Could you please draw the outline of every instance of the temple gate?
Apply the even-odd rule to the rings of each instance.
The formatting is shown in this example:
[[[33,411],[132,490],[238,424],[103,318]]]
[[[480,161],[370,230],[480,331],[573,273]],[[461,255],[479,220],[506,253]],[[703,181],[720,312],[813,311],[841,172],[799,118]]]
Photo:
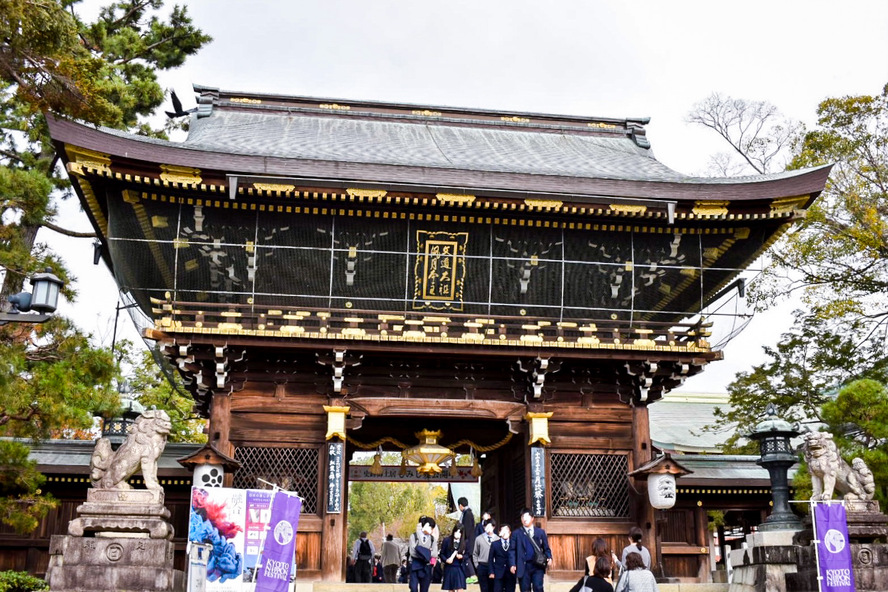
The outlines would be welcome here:
[[[150,320],[144,331],[185,379],[198,407],[210,420],[210,446],[242,465],[225,484],[258,488],[260,478],[296,490],[305,498],[297,552],[299,578],[341,580],[345,558],[346,466],[354,450],[414,448],[419,430],[441,431],[438,445],[479,460],[483,504],[501,521],[516,523],[520,507],[534,507],[551,538],[555,576],[576,574],[598,535],[618,548],[631,525],[641,525],[651,546],[657,525],[643,487],[627,474],[653,458],[646,406],[722,355],[707,340],[714,304],[735,286],[740,272],[799,217],[823,188],[829,167],[740,179],[697,179],[677,174],[653,158],[642,121],[530,114],[264,95],[195,87],[199,100],[185,143],[165,142],[50,118],[50,130],[75,187],[102,241],[101,252],[123,291]]]

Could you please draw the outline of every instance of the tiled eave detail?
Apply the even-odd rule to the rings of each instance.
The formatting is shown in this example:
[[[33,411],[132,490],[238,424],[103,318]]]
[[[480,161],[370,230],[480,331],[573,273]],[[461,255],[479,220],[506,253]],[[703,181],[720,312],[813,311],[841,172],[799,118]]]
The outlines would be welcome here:
[[[316,205],[348,207],[363,206],[415,208],[429,210],[462,210],[476,212],[478,216],[490,215],[529,214],[565,217],[600,218],[670,222],[668,207],[645,200],[635,200],[595,198],[599,203],[583,203],[578,196],[564,196],[560,199],[526,197],[521,199],[490,197],[482,195],[442,193],[428,194],[361,188],[328,189],[302,188],[282,183],[254,182],[240,184],[233,200],[228,185],[203,182],[199,169],[191,169],[194,177],[168,176],[158,167],[157,176],[135,174],[115,170],[113,165],[102,167],[97,161],[68,161],[67,168],[80,187],[93,214],[98,208],[93,184],[105,178],[128,185],[139,191],[143,198],[178,203],[194,203],[210,207],[266,211],[284,211],[292,206],[312,207]],[[757,211],[750,211],[750,205],[742,202],[729,207],[717,201],[698,200],[687,204],[676,204],[671,222],[713,221],[742,222],[775,220],[792,221],[804,215],[804,207],[812,200],[809,195],[776,199],[756,207]],[[106,225],[100,223],[104,232]]]

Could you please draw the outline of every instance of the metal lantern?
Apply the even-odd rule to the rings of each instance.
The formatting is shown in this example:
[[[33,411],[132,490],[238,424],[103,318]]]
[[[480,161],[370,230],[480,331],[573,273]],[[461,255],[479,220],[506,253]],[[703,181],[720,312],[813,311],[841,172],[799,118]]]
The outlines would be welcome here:
[[[50,268],[46,268],[45,272],[36,274],[31,278],[32,290],[30,308],[35,311],[42,313],[51,313],[55,311],[57,307],[60,291],[63,285],[62,280],[52,273]]]
[[[403,451],[402,455],[408,461],[418,465],[417,471],[422,474],[437,474],[442,472],[440,464],[450,459],[455,460],[455,452],[437,443],[438,438],[442,436],[442,431],[432,431],[425,429],[415,434],[420,443]]]
[[[114,418],[104,420],[102,428],[102,436],[109,439],[114,449],[121,445],[126,439],[129,433],[130,428],[135,421],[145,410],[144,406],[132,397],[132,389],[125,379],[117,388],[121,398],[121,403],[122,413]]]
[[[797,456],[790,442],[791,438],[800,435],[790,424],[776,416],[776,407],[770,403],[766,410],[766,418],[757,425],[750,438],[759,442],[761,457],[756,463],[768,470],[771,483],[773,506],[773,511],[759,527],[762,530],[801,530],[800,520],[792,511],[789,505],[789,490],[787,474],[789,468],[797,462]]]

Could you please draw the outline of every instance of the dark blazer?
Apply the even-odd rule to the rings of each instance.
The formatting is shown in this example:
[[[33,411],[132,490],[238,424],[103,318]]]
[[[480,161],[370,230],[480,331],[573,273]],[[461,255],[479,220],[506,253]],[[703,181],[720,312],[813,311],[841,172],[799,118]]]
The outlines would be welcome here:
[[[453,564],[447,564],[446,561],[458,547],[454,545],[452,537],[448,536],[443,540],[439,556],[439,561],[443,569],[449,565],[456,567],[461,565],[464,570],[472,551],[464,550],[462,559],[454,558]]]
[[[467,507],[463,512],[461,519],[461,523],[463,527],[463,536],[467,543],[467,547],[469,550],[469,555],[471,555],[471,549],[473,548],[475,536],[475,530],[476,526],[473,512],[470,507]]]
[[[513,536],[509,543],[509,548],[507,552],[503,548],[503,542],[501,539],[491,542],[488,558],[488,570],[497,578],[502,578],[511,567],[516,565],[516,545]]]
[[[526,567],[528,563],[533,561],[535,550],[523,526],[523,525],[513,533],[512,538],[516,548],[516,562],[517,570],[516,574],[519,579],[523,576]],[[552,557],[552,552],[549,546],[546,532],[542,528],[534,527],[534,540],[550,560]]]

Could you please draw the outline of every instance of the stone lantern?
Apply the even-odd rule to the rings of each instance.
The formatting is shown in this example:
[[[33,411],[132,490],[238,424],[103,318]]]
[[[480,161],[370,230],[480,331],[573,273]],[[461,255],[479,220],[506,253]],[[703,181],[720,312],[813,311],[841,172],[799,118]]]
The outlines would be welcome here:
[[[105,419],[102,424],[102,437],[108,438],[112,444],[112,449],[116,450],[127,438],[131,427],[139,416],[145,411],[145,407],[134,398],[132,388],[127,380],[123,380],[118,387],[121,403],[121,413],[117,416],[113,418]]]
[[[766,520],[759,526],[759,530],[801,530],[802,526],[799,519],[792,511],[789,505],[788,469],[798,461],[797,456],[790,442],[791,438],[798,436],[799,432],[786,421],[776,416],[776,406],[769,404],[766,411],[767,417],[759,423],[749,437],[759,442],[760,450],[760,459],[756,462],[769,472],[772,492],[773,510]]]

